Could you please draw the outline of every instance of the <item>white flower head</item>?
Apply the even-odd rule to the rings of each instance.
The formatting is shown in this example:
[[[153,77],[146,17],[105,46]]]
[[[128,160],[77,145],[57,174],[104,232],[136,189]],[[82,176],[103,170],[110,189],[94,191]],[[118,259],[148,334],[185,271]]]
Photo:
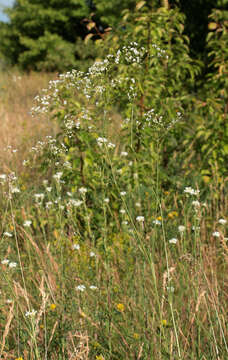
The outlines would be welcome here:
[[[200,192],[200,190],[196,190],[190,187],[185,187],[184,192],[185,193],[192,195],[198,195]]]
[[[88,287],[92,290],[96,290],[97,288],[97,286],[91,285]]]
[[[57,173],[53,175],[53,178],[58,182],[59,182],[61,177],[62,177],[63,173],[61,172],[57,172]]]
[[[25,314],[26,317],[34,317],[36,314],[38,312],[33,309],[32,311],[27,311]]]
[[[123,214],[127,213],[126,212],[125,209],[120,209],[120,213]]]
[[[110,201],[110,199],[109,198],[105,198],[104,201],[105,203],[109,203]]]
[[[178,226],[178,230],[181,234],[182,233],[185,231],[186,227],[182,225]]]
[[[176,244],[178,241],[178,239],[176,238],[171,238],[169,241],[170,244]]]
[[[96,257],[96,255],[92,250],[89,255],[91,256],[89,257]]]
[[[212,235],[214,237],[218,237],[216,238],[220,237],[220,233],[217,231],[213,232]]]
[[[192,205],[197,208],[201,207],[200,206],[200,202],[197,200],[193,201],[192,200]]]
[[[46,206],[46,209],[48,209],[54,204],[52,203],[54,202],[50,201],[48,202],[47,202],[45,206]]]
[[[79,244],[75,244],[72,246],[73,250],[80,250],[80,245]]]
[[[124,157],[128,156],[128,152],[124,151],[122,151],[120,155],[123,157]]]
[[[126,191],[124,191],[120,192],[121,197],[122,196],[125,196],[127,194]]]
[[[222,218],[221,217],[218,221],[219,224],[224,225],[227,223],[227,220]]]
[[[78,189],[79,193],[83,195],[88,191],[87,188],[83,187],[82,187]]]
[[[2,266],[3,265],[7,265],[9,262],[9,260],[7,259],[5,259],[1,261]]]
[[[144,222],[145,219],[144,216],[137,216],[136,219],[137,222]]]
[[[12,195],[13,194],[18,193],[20,193],[20,189],[16,187],[12,187],[11,190]]]
[[[36,193],[38,194],[34,194],[35,200],[36,202],[41,203],[42,202],[44,198],[44,194],[42,193]]]
[[[25,227],[30,227],[32,223],[32,221],[30,220],[26,220],[23,225]]]
[[[13,234],[9,232],[8,233],[7,231],[3,233],[3,235],[9,237],[13,237]]]
[[[76,285],[76,290],[81,291],[81,292],[85,291],[86,287],[83,285],[78,285],[77,287]]]
[[[160,221],[156,219],[156,220],[153,221],[153,224],[157,225],[161,225],[161,221]]]
[[[10,268],[14,268],[17,267],[17,263],[15,262],[10,262],[9,265]]]
[[[122,225],[128,225],[128,221],[124,220],[126,221],[122,221]]]

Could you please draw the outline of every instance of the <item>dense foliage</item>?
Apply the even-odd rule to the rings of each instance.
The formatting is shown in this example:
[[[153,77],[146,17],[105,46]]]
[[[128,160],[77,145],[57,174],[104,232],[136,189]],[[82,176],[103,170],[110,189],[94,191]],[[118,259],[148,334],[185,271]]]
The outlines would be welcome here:
[[[134,12],[137,0],[117,0],[113,2],[102,0],[73,0],[67,1],[45,0],[16,0],[13,8],[5,9],[9,19],[9,23],[0,23],[0,52],[5,61],[13,65],[19,65],[22,69],[33,70],[61,71],[80,66],[77,60],[81,60],[82,67],[91,65],[90,59],[95,59],[97,55],[96,47],[86,46],[80,41],[88,35],[94,39],[100,38],[104,39],[105,29],[110,28],[114,34],[120,28],[124,31],[125,27],[122,23],[122,12],[126,10]],[[208,17],[214,8],[225,11],[225,0],[214,1],[210,0],[202,1],[196,0],[189,2],[178,0],[153,0],[145,2],[149,9],[154,11],[163,6],[170,9],[177,7],[185,15],[184,26],[184,34],[190,38],[190,53],[194,58],[203,60],[207,65],[207,56],[206,39],[208,32]]]

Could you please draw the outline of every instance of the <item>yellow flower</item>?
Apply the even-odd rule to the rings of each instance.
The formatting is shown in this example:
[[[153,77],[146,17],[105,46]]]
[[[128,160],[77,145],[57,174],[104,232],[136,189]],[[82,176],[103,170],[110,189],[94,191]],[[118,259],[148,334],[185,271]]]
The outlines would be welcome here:
[[[141,336],[137,333],[134,333],[133,336],[137,341],[140,337]]]
[[[56,304],[51,304],[50,307],[50,308],[53,312],[56,308]]]
[[[120,303],[116,305],[117,310],[120,312],[124,312],[125,308],[124,304]]]
[[[14,360],[23,360],[23,358],[21,357],[17,358]]]
[[[175,218],[173,217],[178,217],[178,213],[175,211],[171,211],[173,212],[168,213],[168,217],[171,219]]]
[[[162,319],[161,324],[162,322],[162,325],[166,327],[167,325],[168,324],[166,319]]]
[[[160,221],[162,220],[162,217],[160,216],[156,218],[159,222]]]
[[[96,355],[96,360],[105,360],[103,356],[101,355],[97,356]]]

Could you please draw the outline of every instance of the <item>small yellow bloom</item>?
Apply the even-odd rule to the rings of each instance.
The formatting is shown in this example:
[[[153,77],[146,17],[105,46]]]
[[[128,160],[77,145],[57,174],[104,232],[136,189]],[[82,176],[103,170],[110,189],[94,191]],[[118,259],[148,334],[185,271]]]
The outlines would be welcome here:
[[[105,360],[105,358],[101,355],[97,356],[96,355],[96,360]]]
[[[56,304],[51,304],[50,307],[50,308],[53,312],[56,308]]]
[[[166,319],[162,319],[161,324],[162,322],[162,325],[166,327],[168,323]]]
[[[17,358],[14,360],[23,360],[23,358],[21,357]]]
[[[141,336],[137,333],[134,333],[133,336],[137,341],[140,337]]]
[[[169,192],[168,191],[164,191],[165,196],[166,195],[169,195]]]
[[[120,312],[124,312],[125,308],[124,304],[120,303],[116,305],[117,310]]]
[[[171,219],[175,218],[173,217],[178,217],[178,213],[175,211],[171,211],[173,212],[168,213],[168,217]]]
[[[162,220],[162,217],[160,216],[156,218],[159,222],[160,221]]]

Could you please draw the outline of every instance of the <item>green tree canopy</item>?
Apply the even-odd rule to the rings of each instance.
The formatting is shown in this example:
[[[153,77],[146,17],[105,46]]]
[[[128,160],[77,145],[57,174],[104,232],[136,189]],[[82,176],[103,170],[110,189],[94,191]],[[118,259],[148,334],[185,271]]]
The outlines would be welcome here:
[[[12,8],[7,9],[7,14],[11,22],[5,24],[1,24],[0,31],[0,50],[12,65],[17,64],[24,69],[47,70],[60,70],[72,67],[77,57],[74,45],[78,37],[83,37],[86,33],[86,27],[82,20],[89,15],[89,8],[84,0],[17,0]]]

